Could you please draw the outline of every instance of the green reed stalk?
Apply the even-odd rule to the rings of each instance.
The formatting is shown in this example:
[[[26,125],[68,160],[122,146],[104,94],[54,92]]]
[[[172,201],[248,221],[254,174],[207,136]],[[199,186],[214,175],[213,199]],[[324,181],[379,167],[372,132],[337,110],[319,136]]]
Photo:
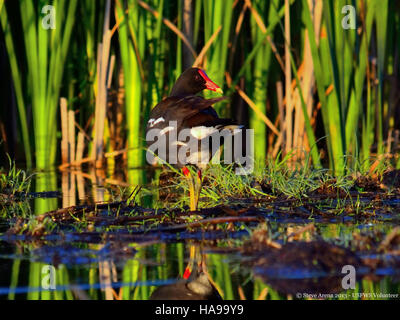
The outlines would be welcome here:
[[[183,62],[182,45],[182,41],[178,36],[177,40],[176,51],[176,60],[175,75],[174,80],[176,80],[183,71]],[[178,0],[178,22],[177,26],[181,31],[182,29],[183,21],[183,12],[182,14],[183,8],[183,1],[185,0]]]
[[[166,54],[166,42],[163,36],[165,32],[163,28],[163,21],[162,23],[164,6],[164,0],[155,0],[154,4],[157,8],[158,15],[156,19],[149,13],[146,14],[146,36],[144,40],[149,50],[148,54],[153,58],[149,59],[150,69],[146,74],[148,78],[148,89],[147,102],[146,117],[149,110],[162,100],[163,96],[165,58]],[[181,75],[176,73],[176,76],[171,78],[175,81],[175,77]]]
[[[102,25],[104,18],[103,16],[105,3],[96,2],[91,0],[86,0],[82,2],[81,13],[84,18],[82,22],[84,27],[82,29],[85,33],[85,47],[87,70],[88,74],[84,75],[89,83],[89,85],[85,89],[89,106],[88,111],[92,113],[94,112],[93,103],[95,100],[95,96],[97,89],[96,59],[97,47],[96,48],[97,43],[101,41],[100,36],[99,36],[103,30]],[[98,16],[100,32],[96,32],[96,15]],[[83,112],[80,113],[82,118]]]
[[[32,167],[31,145],[29,135],[29,129],[27,120],[25,103],[23,89],[23,79],[20,68],[18,66],[17,53],[14,46],[13,39],[10,22],[8,18],[7,11],[4,5],[3,8],[4,0],[0,1],[0,21],[2,29],[4,34],[6,47],[8,55],[14,86],[18,110],[21,128],[23,144],[24,146],[26,162],[28,168]]]
[[[225,294],[224,298],[227,300],[234,300],[235,298],[234,291],[233,293],[232,277],[230,271],[229,265],[226,263],[224,263],[222,267],[223,271],[224,281],[225,286],[224,293]],[[222,256],[218,257],[222,260]]]
[[[384,70],[385,66],[386,46],[387,33],[388,11],[388,0],[375,0],[375,12],[376,28],[377,50],[377,55],[378,77],[379,82],[378,86],[377,107],[377,145],[377,151],[378,155],[382,155],[384,153],[383,144],[383,106],[384,84]]]
[[[184,244],[182,243],[177,243],[176,246],[176,260],[178,264],[178,274],[182,276],[184,272]]]
[[[53,5],[56,11],[55,18],[56,29],[45,29],[42,25],[42,8],[48,3],[44,1],[39,1],[39,5],[35,8],[33,0],[22,0],[19,4],[21,16],[23,34],[18,36],[23,37],[26,50],[23,55],[27,65],[27,88],[22,88],[21,73],[23,61],[16,65],[14,48],[9,41],[7,46],[8,54],[10,58],[14,84],[16,88],[18,105],[22,126],[23,136],[27,135],[26,117],[24,111],[27,104],[32,103],[36,156],[36,166],[42,169],[55,164],[56,148],[56,116],[59,94],[66,55],[68,51],[69,42],[75,17],[75,12],[77,1],[73,0],[67,3],[62,0],[53,1]],[[5,9],[2,14],[2,20],[3,30],[7,30],[6,24],[11,24],[4,14]],[[27,137],[24,141],[26,153],[30,150]],[[30,94],[22,98],[22,90]],[[15,30],[12,37],[18,38]],[[27,156],[28,163],[30,162],[28,153]]]
[[[148,300],[148,299],[150,295],[150,290],[148,286],[144,285],[138,287],[139,291],[138,293],[140,298],[140,300]],[[140,277],[140,279],[138,278],[140,281],[144,282],[148,281],[148,274],[147,269],[148,267],[144,264],[142,264],[139,269]],[[140,248],[136,256],[139,260],[141,259],[144,261],[148,258],[146,253],[146,248]]]
[[[253,16],[251,17],[251,27],[253,43],[256,43],[263,40],[264,44],[257,52],[254,59],[254,66],[252,74],[254,88],[253,95],[253,100],[261,112],[266,115],[267,91],[269,71],[271,68],[271,57],[272,51],[268,42],[266,41],[264,36],[265,32],[259,28]],[[266,134],[267,132],[265,122],[260,119],[252,109],[250,112],[250,126],[254,131],[254,142],[257,147],[255,150],[255,162],[263,167],[265,162],[267,152],[266,139]],[[253,1],[253,5],[260,15],[265,17],[265,21],[271,21],[275,12],[272,8],[272,6],[277,7],[279,0],[273,0],[267,7],[267,2],[262,0],[257,1]]]
[[[222,29],[218,37],[211,47],[207,54],[207,62],[205,68],[209,77],[216,83],[222,87],[224,82],[226,65],[227,65],[228,51],[228,44],[230,35],[233,9],[232,11],[233,0],[227,0],[223,1],[215,0],[203,0],[204,14],[204,38],[205,44],[221,25]],[[217,111],[220,115],[227,114],[226,112],[221,109],[223,103],[215,106]],[[206,95],[212,95],[212,93],[206,93]]]
[[[204,2],[200,1],[195,1],[194,4],[193,24],[193,43],[196,44],[198,43],[200,26],[201,17],[202,3]]]
[[[128,283],[132,283],[138,281],[139,266],[139,262],[135,259],[130,259],[132,260],[128,260],[123,268],[122,275],[122,281]],[[133,288],[129,286],[125,287],[123,287],[122,299],[125,300],[129,300],[132,298],[131,295],[131,291]]]
[[[315,33],[308,5],[307,0],[303,0],[303,7],[305,8],[304,21],[309,34],[310,47],[312,53],[316,83],[319,98],[321,105],[322,116],[327,137],[327,143],[331,169],[335,172],[342,173],[344,169],[344,138],[342,124],[342,113],[340,108],[338,94],[336,86],[333,93],[327,98],[325,92],[329,85],[332,78],[333,69],[337,71],[334,56],[330,54],[328,45],[326,42],[327,38],[321,35],[320,44],[320,50],[318,49],[315,37]],[[330,10],[324,6],[324,10],[329,12],[325,16],[328,21],[333,16],[329,15]],[[331,34],[331,45],[330,49],[333,50],[333,46],[335,39]],[[338,80],[336,75],[336,85]],[[322,68],[323,65],[328,67]],[[331,26],[331,33],[333,31]]]
[[[57,176],[55,171],[51,171],[49,172],[39,173],[36,177],[36,181],[35,192],[41,192],[49,190],[57,190]],[[58,200],[54,198],[35,198],[34,201],[35,214],[37,215],[57,209]]]
[[[159,15],[156,21],[156,26],[155,31],[153,35],[154,39],[158,42],[158,45],[155,45],[153,55],[155,63],[155,77],[157,80],[157,102],[161,100],[163,95],[162,93],[163,89],[164,77],[164,59],[166,43],[163,38],[163,22],[162,22],[164,6],[164,0],[158,0],[158,9]]]
[[[99,299],[99,295],[97,290],[92,287],[98,282],[98,265],[96,264],[92,264],[89,269],[88,274],[88,284],[92,286],[89,290],[89,292],[88,294],[92,301],[93,300],[97,300]]]
[[[126,112],[127,141],[129,150],[127,154],[128,158],[128,167],[131,168],[141,167],[143,160],[141,134],[141,118],[140,120],[142,97],[142,84],[138,60],[140,59],[139,52],[135,51],[134,41],[139,38],[139,8],[136,0],[131,0],[127,2],[127,7],[122,7],[122,1],[116,2],[116,10],[115,14],[118,21],[122,21],[119,27],[119,38],[121,59],[124,72],[125,100]],[[140,181],[140,177],[135,177],[132,179]],[[129,8],[127,13],[124,11]]]
[[[15,298],[15,289],[18,285],[18,281],[21,265],[21,259],[14,259],[12,266],[11,275],[10,289],[8,295],[8,300],[14,300]],[[0,4],[0,12],[1,10],[1,2]]]
[[[363,102],[363,93],[368,61],[368,47],[370,41],[374,10],[370,7],[366,13],[365,29],[362,35],[361,43],[359,51],[359,64],[355,67],[354,74],[354,87],[351,94],[349,105],[346,117],[346,126],[345,130],[347,150],[354,154],[357,143],[357,136],[354,134],[357,130],[357,126],[362,112]],[[361,134],[364,141],[364,133]],[[363,130],[364,132],[364,125]]]
[[[216,283],[222,291],[223,299],[226,300],[232,300],[236,298],[233,291],[232,278],[229,266],[223,259],[222,256],[214,254],[209,254],[207,259],[208,263],[208,267],[210,274],[212,278]]]
[[[331,168],[335,173],[340,174],[344,173],[345,161],[344,157],[346,148],[345,143],[344,110],[347,104],[346,94],[347,94],[344,82],[345,74],[349,74],[349,71],[345,72],[344,61],[351,60],[351,57],[343,57],[348,50],[344,50],[342,37],[345,37],[345,31],[341,32],[341,11],[336,12],[340,6],[334,7],[332,1],[324,2],[324,14],[327,37],[325,39],[321,39],[321,43],[327,40],[327,45],[321,44],[321,59],[328,70],[327,74],[330,74],[329,82],[334,84],[334,90],[326,99],[326,104],[320,106],[327,112],[324,112],[328,126],[325,126],[325,130],[328,136],[327,139],[330,140],[331,152],[330,158],[332,159]],[[323,90],[323,95],[325,95],[326,86]]]
[[[61,286],[65,286],[66,287],[71,285],[71,283],[69,279],[68,271],[67,267],[63,264],[62,264],[57,267],[56,272],[56,277],[57,281],[56,284]],[[54,300],[73,300],[75,299],[73,294],[71,290],[67,289],[64,291],[60,291],[58,290],[54,291]]]
[[[29,265],[29,273],[28,284],[30,288],[39,288],[41,285],[40,281],[41,275],[41,263],[39,262],[30,262]],[[27,295],[27,300],[39,300],[40,296],[40,292],[38,291],[29,291]]]
[[[36,163],[38,168],[45,168],[54,164],[56,155],[56,116],[58,108],[59,92],[61,85],[65,59],[68,51],[69,43],[75,19],[75,13],[77,4],[77,0],[72,0],[68,4],[61,0],[53,2],[56,9],[57,28],[50,31],[42,28],[39,20],[38,33],[38,64],[35,65],[34,57],[27,60],[32,62],[32,70],[39,65],[39,77],[34,81],[42,81],[39,89],[41,94],[34,94],[33,108],[35,131]],[[31,43],[34,38],[34,32],[28,24],[27,27],[33,39],[26,39],[25,43]],[[42,116],[48,114],[47,118]],[[47,3],[43,1],[43,5]],[[49,72],[45,71],[49,68]]]
[[[258,51],[262,48],[268,36],[270,36],[276,25],[277,25],[284,15],[284,6],[279,10],[275,7],[270,7],[273,8],[275,13],[268,22],[267,28],[267,32],[264,34],[264,38],[262,38],[255,44],[250,52],[247,56],[244,62],[241,66],[238,72],[233,79],[232,84],[229,90],[224,94],[228,95],[234,92],[235,88],[238,83],[240,79],[245,73],[256,56]],[[291,0],[290,3],[291,4],[296,0]]]
[[[310,36],[310,42],[315,69],[316,81],[326,136],[331,168],[337,174],[343,174],[346,164],[346,157],[352,154],[356,155],[358,142],[357,127],[363,110],[364,90],[365,79],[368,67],[369,45],[373,23],[375,19],[377,34],[377,62],[379,83],[375,95],[374,84],[367,78],[366,110],[364,113],[361,131],[362,153],[363,168],[369,167],[369,157],[371,147],[376,138],[378,155],[383,154],[383,102],[384,86],[383,78],[385,63],[386,49],[388,5],[387,0],[379,4],[375,1],[366,2],[366,11],[362,35],[357,34],[357,29],[346,29],[342,27],[343,14],[341,14],[341,9],[347,1],[324,1],[324,25],[326,30],[320,40],[320,45],[318,49],[314,37]],[[309,13],[306,9],[305,23],[310,35],[314,32]],[[328,96],[325,92],[330,85],[333,85],[333,90]],[[303,7],[308,8],[307,1],[303,1]],[[355,166],[359,161],[354,161]],[[376,130],[374,135],[375,123]]]

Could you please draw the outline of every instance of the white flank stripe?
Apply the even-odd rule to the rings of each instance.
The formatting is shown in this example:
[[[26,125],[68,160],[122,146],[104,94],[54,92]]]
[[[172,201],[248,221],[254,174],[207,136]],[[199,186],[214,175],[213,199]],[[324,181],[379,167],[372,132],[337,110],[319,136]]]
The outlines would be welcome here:
[[[161,122],[165,122],[165,119],[162,117],[158,118],[158,119],[154,121],[153,125],[157,125],[156,124]]]
[[[169,126],[165,128],[160,131],[160,135],[166,134],[168,132],[175,129],[174,128],[173,126]]]
[[[148,123],[150,126],[151,127],[152,127],[157,124],[161,122],[163,122],[166,120],[162,117],[159,118],[155,120],[154,118],[153,118],[148,121]]]

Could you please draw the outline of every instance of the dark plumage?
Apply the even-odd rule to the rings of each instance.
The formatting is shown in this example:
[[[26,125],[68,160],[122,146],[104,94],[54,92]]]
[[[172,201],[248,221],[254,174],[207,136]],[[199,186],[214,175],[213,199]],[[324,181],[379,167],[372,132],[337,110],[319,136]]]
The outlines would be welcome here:
[[[165,155],[158,154],[160,158],[167,162],[181,167],[187,164],[194,164],[200,167],[204,167],[204,163],[209,161],[218,148],[214,148],[215,150],[199,148],[203,139],[209,139],[213,135],[226,128],[234,129],[239,127],[230,119],[219,118],[212,105],[227,98],[225,97],[206,99],[196,94],[206,89],[221,93],[220,87],[210,80],[204,71],[198,68],[189,68],[178,79],[172,89],[170,96],[166,98],[154,107],[150,114],[149,120],[147,124],[147,132],[152,129],[159,129],[159,136],[165,135],[167,143]],[[185,162],[180,161],[176,156],[169,156],[170,142],[168,136],[175,133],[178,139],[171,142],[177,145],[177,154],[182,147],[192,150],[195,144],[199,151],[198,154],[192,154],[187,150],[187,158]],[[184,139],[179,139],[179,134],[184,129],[189,129],[190,135]],[[148,145],[151,145],[152,141],[148,141]]]

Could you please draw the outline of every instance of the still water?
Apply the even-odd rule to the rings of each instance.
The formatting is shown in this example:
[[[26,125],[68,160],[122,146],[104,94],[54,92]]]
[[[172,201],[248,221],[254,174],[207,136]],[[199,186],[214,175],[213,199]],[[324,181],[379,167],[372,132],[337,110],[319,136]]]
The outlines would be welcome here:
[[[324,241],[342,247],[351,248],[355,240],[353,235],[372,235],[367,239],[374,239],[374,235],[388,235],[399,222],[399,201],[395,199],[386,205],[394,209],[390,215],[383,213],[362,219],[352,216],[321,218],[311,215],[307,216],[291,215],[280,210],[258,204],[237,200],[230,210],[247,212],[248,216],[257,216],[258,221],[242,222],[224,222],[220,228],[175,230],[165,226],[158,220],[141,220],[142,216],[151,215],[157,217],[164,214],[163,208],[174,206],[169,202],[164,202],[160,199],[157,189],[148,187],[136,198],[133,206],[115,208],[95,205],[125,201],[123,194],[130,194],[137,183],[146,182],[146,172],[134,170],[125,178],[107,179],[106,174],[75,172],[71,173],[45,172],[34,176],[33,192],[25,199],[2,206],[0,218],[0,299],[148,299],[157,287],[180,282],[188,261],[190,248],[196,247],[201,253],[208,272],[223,299],[308,299],[312,298],[355,299],[381,299],[398,298],[400,273],[398,253],[362,251],[358,248],[358,257],[364,261],[375,261],[378,253],[380,261],[390,260],[390,264],[379,262],[371,269],[371,263],[356,268],[355,289],[343,289],[342,280],[345,275],[338,264],[334,274],[311,260],[320,253],[303,243],[317,243]],[[288,242],[301,241],[301,246],[293,250],[289,245],[282,250],[266,254],[252,250],[252,233],[261,223],[275,246],[280,247]],[[56,223],[46,220],[40,224],[32,218],[54,210],[80,206],[80,216],[71,214],[66,221],[59,219]],[[335,248],[327,247],[325,255],[335,255]],[[10,232],[10,227],[17,231],[16,226],[29,232]],[[89,206],[96,207],[96,215],[89,213]],[[344,261],[348,261],[348,253],[343,251]]]

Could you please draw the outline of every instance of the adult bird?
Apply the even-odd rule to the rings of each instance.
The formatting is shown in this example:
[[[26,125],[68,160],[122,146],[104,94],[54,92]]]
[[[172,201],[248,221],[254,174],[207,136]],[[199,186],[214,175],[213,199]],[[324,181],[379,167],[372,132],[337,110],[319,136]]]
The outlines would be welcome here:
[[[155,154],[164,161],[181,169],[189,182],[191,205],[191,210],[196,210],[201,187],[202,177],[201,172],[206,166],[219,148],[220,139],[219,132],[225,129],[233,130],[239,128],[231,119],[220,118],[211,105],[227,98],[222,97],[206,99],[196,94],[206,89],[219,93],[223,93],[222,89],[209,78],[204,70],[197,68],[190,68],[183,72],[174,85],[169,96],[156,105],[151,111],[146,130],[146,139],[151,131],[154,139],[147,139],[149,150],[153,151],[151,146],[155,139],[163,139],[164,147],[160,153],[160,147]],[[196,177],[194,179],[186,165],[194,165],[199,169]],[[210,143],[211,137],[217,137],[219,143]],[[158,143],[158,147],[163,144]]]
[[[146,139],[148,146],[148,152],[156,154],[162,160],[172,165],[182,169],[184,175],[188,181],[190,197],[190,211],[196,211],[202,185],[202,177],[201,170],[205,168],[218,149],[222,139],[218,134],[225,129],[233,130],[239,127],[230,119],[220,118],[211,105],[227,98],[222,97],[206,99],[196,94],[207,89],[222,94],[222,89],[209,78],[204,70],[197,68],[189,68],[182,73],[174,85],[169,96],[156,105],[151,111],[146,130]],[[192,273],[196,252],[196,246],[191,246],[189,263],[183,275],[183,279],[188,279]],[[186,165],[194,165],[199,169],[194,178]],[[210,143],[209,139],[217,136],[218,143]],[[153,148],[155,140],[158,149]]]

